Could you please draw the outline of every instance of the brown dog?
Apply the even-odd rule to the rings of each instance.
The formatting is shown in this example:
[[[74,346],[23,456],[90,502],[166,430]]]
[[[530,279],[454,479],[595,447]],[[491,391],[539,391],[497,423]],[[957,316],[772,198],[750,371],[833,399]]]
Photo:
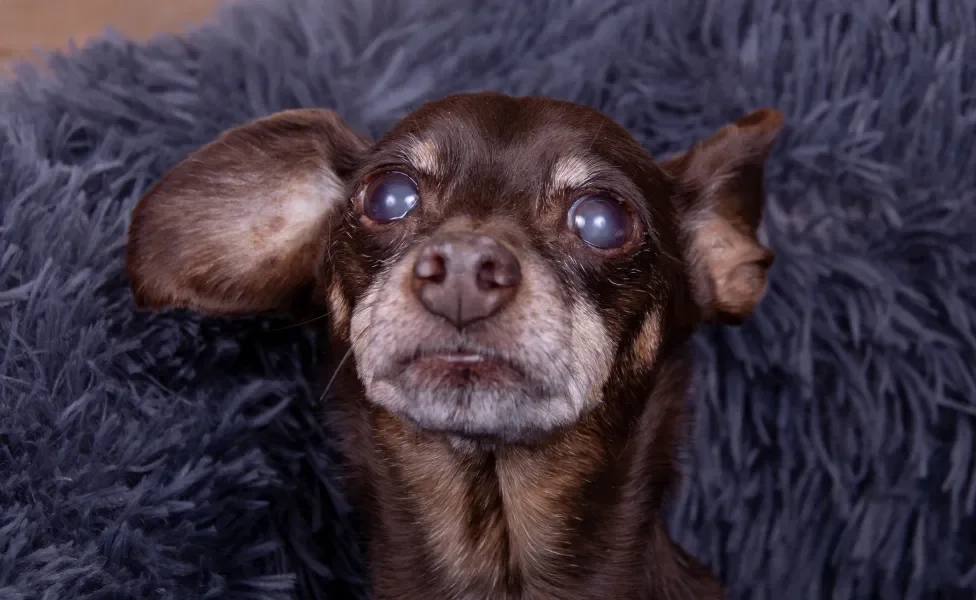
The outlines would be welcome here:
[[[773,254],[755,238],[763,201],[763,164],[783,122],[776,110],[756,111],[660,165],[621,127],[590,108],[554,100],[485,93],[451,97],[422,106],[375,144],[354,133],[330,110],[290,110],[231,130],[180,163],[148,192],[133,213],[128,250],[128,272],[138,305],[184,307],[219,315],[284,312],[296,315],[329,313],[332,347],[346,357],[335,376],[342,435],[352,474],[350,491],[366,517],[376,599],[715,599],[722,595],[714,576],[668,539],[661,509],[678,482],[677,453],[685,428],[689,336],[702,321],[740,323],[763,295]]]

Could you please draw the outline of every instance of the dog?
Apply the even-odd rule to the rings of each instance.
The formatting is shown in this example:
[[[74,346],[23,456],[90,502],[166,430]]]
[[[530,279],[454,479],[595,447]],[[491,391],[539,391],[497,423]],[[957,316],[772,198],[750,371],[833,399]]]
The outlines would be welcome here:
[[[183,308],[214,315],[329,315],[323,333],[341,364],[331,377],[337,428],[350,471],[347,492],[364,517],[375,599],[629,599],[664,600],[719,599],[723,593],[715,575],[669,538],[662,513],[679,482],[679,451],[689,423],[690,337],[704,323],[740,325],[764,295],[774,252],[759,241],[765,161],[784,123],[780,111],[754,110],[683,152],[657,163],[625,129],[595,109],[559,100],[485,92],[451,96],[422,105],[373,143],[326,109],[290,109],[229,130],[176,165],[148,190],[132,212],[127,248],[127,272],[136,305],[144,309]]]

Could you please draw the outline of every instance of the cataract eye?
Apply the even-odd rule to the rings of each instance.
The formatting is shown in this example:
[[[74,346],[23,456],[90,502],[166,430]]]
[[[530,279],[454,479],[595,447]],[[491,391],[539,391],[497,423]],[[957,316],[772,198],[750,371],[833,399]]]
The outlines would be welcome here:
[[[379,223],[387,223],[404,218],[417,204],[419,199],[419,193],[413,180],[405,174],[397,172],[390,172],[379,175],[370,181],[365,192],[363,211],[368,218]]]
[[[585,244],[602,249],[617,249],[623,247],[628,241],[632,228],[632,216],[630,212],[620,201],[599,194],[585,196],[576,201],[570,209],[568,217],[570,226]]]

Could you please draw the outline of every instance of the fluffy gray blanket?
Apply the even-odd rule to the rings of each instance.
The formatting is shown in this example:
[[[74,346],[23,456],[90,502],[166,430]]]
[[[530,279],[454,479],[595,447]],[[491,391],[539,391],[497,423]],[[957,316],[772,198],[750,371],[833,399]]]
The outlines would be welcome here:
[[[310,105],[335,108],[357,127],[376,135],[424,99],[480,88],[559,97],[593,105],[620,121],[656,154],[677,150],[755,106],[776,106],[788,114],[788,128],[770,159],[766,236],[778,253],[768,297],[744,329],[701,332],[697,436],[688,450],[686,485],[673,514],[674,531],[685,546],[715,568],[735,598],[763,600],[973,598],[976,586],[976,11],[968,0],[693,0],[613,1],[581,0],[272,0],[242,4],[184,40],[165,36],[143,45],[111,36],[67,56],[54,56],[46,74],[26,70],[0,91],[0,450],[0,599],[271,599],[365,597],[354,515],[335,490],[337,457],[320,425],[318,398],[308,383],[308,358],[318,340],[276,322],[206,320],[187,313],[134,313],[123,276],[121,250],[128,213],[143,190],[180,158],[232,125],[281,109]]]

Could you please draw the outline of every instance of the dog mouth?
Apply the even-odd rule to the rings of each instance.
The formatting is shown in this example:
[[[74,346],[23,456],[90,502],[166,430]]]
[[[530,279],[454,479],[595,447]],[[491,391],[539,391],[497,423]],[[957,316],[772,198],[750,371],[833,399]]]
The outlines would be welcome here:
[[[492,388],[523,387],[528,383],[525,369],[515,361],[495,350],[483,348],[474,348],[464,345],[442,347],[422,347],[396,361],[397,377],[409,379],[414,383],[429,388],[475,388],[488,387]]]
[[[522,349],[499,347],[456,336],[449,340],[426,341],[386,354],[384,367],[375,374],[372,400],[398,416],[428,432],[464,438],[490,439],[521,443],[571,422],[576,416],[576,411],[567,398],[565,389],[555,387],[547,375],[550,369],[531,361],[531,355],[523,359]]]

